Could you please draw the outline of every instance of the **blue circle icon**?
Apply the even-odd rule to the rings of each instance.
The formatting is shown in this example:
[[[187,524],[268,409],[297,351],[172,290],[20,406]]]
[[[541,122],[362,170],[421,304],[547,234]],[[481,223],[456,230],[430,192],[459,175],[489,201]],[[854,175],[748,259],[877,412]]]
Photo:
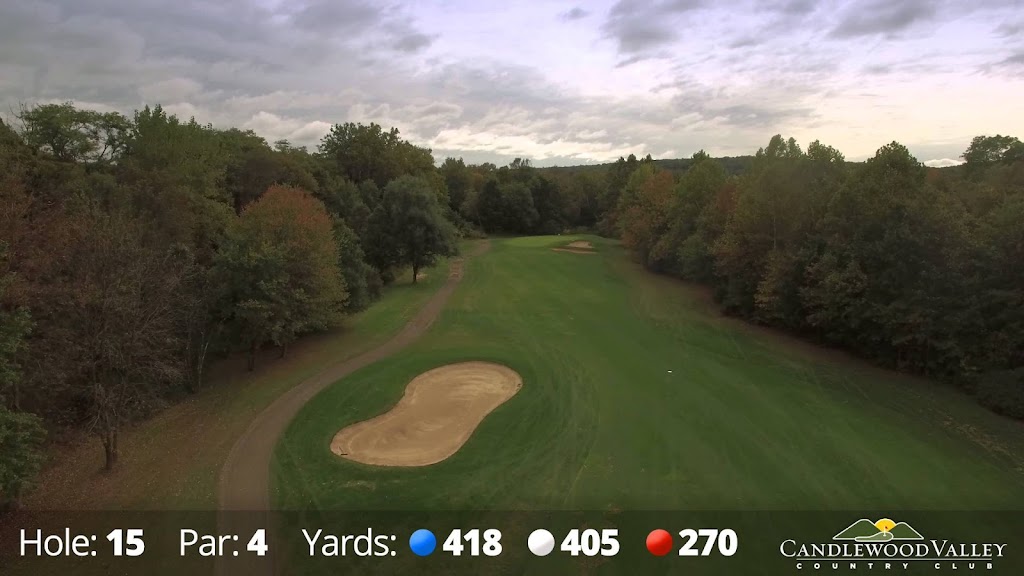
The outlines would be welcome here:
[[[435,550],[437,541],[435,536],[431,531],[424,529],[419,529],[412,534],[409,541],[409,545],[412,552],[419,556],[428,556]]]

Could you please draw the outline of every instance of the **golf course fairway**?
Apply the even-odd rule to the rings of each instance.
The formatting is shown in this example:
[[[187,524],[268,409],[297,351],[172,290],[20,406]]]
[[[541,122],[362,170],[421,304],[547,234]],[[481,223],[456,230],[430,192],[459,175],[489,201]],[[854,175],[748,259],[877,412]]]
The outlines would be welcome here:
[[[464,279],[429,332],[401,352],[358,371],[326,388],[301,410],[278,443],[271,470],[271,503],[280,509],[349,510],[950,510],[1021,509],[1024,505],[1024,426],[986,411],[966,395],[944,384],[902,376],[720,316],[698,289],[640,270],[617,244],[596,238],[559,236],[493,240],[491,251],[469,261]],[[330,443],[339,430],[388,412],[401,400],[408,384],[420,374],[444,365],[469,361],[491,362],[509,367],[522,377],[522,389],[483,418],[465,443],[449,457],[430,466],[394,467],[363,464],[333,454]],[[579,240],[591,241],[595,255],[552,250]]]

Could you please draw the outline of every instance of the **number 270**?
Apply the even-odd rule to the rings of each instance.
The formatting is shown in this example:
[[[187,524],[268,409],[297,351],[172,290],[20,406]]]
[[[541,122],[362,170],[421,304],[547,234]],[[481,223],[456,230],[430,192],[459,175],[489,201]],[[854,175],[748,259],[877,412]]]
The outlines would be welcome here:
[[[738,548],[738,538],[734,530],[728,529],[721,530],[715,529],[685,529],[679,532],[679,536],[684,540],[679,552],[679,556],[710,556],[717,540],[719,553],[724,556],[733,556]],[[706,537],[707,539],[702,549],[698,551],[694,546],[700,537]]]

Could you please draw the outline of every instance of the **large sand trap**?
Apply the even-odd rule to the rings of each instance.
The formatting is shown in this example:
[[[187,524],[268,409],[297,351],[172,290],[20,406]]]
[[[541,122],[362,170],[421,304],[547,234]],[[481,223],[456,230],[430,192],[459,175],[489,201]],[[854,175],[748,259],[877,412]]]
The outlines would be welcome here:
[[[597,254],[593,250],[592,244],[588,241],[574,241],[561,248],[552,248],[553,251],[560,252],[565,252],[579,254]]]
[[[424,466],[439,462],[453,455],[468,439],[474,430],[489,413],[516,394],[523,384],[520,375],[508,367],[493,363],[474,361],[443,366],[426,372],[413,379],[407,387],[404,395],[390,411],[371,419],[348,426],[337,433],[331,443],[331,450],[336,454],[361,463],[386,466]]]

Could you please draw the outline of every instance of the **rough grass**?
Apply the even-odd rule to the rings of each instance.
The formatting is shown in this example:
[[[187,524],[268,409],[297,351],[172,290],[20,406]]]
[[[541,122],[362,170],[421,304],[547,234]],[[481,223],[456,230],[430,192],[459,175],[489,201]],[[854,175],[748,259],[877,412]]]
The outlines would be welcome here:
[[[1024,509],[1024,436],[1021,424],[992,414],[968,397],[945,386],[893,374],[718,316],[699,292],[674,281],[649,274],[630,263],[616,244],[586,236],[601,255],[587,258],[549,250],[580,238],[562,236],[497,240],[489,253],[471,262],[463,282],[430,332],[406,351],[338,382],[306,405],[278,445],[273,468],[274,502],[288,509],[436,510],[503,509],[677,510]],[[524,376],[523,390],[487,417],[462,449],[446,461],[424,468],[400,469],[365,466],[332,455],[330,440],[340,428],[389,410],[412,378],[430,368],[466,359],[505,363]]]

